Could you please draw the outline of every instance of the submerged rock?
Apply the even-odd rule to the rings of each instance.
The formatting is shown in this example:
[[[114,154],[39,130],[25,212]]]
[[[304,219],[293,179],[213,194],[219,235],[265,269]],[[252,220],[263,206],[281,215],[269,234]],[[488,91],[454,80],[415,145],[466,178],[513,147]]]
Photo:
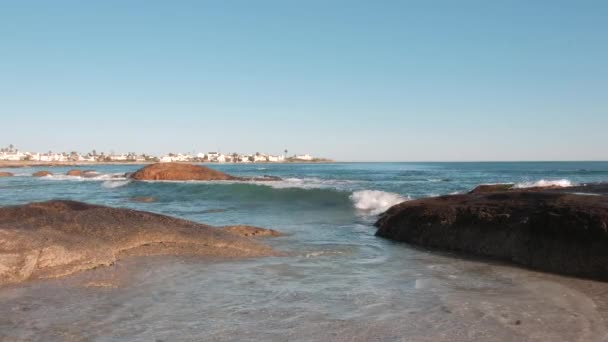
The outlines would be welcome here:
[[[133,173],[127,176],[133,179],[138,180],[157,180],[180,181],[186,181],[190,180],[199,181],[276,181],[281,179],[278,177],[265,177],[253,178],[233,176],[204,166],[178,163],[156,163],[144,167]]]
[[[0,177],[12,177],[13,175],[12,173],[8,172],[0,172]]]
[[[223,230],[240,236],[251,237],[275,237],[282,236],[283,234],[275,230],[256,227],[252,226],[242,225],[237,225],[235,226],[230,226],[222,227]]]
[[[156,198],[151,196],[137,196],[135,197],[131,197],[130,200],[134,202],[147,203],[151,203],[156,202]]]
[[[43,177],[52,175],[52,172],[48,171],[39,171],[32,174],[33,177]]]
[[[239,236],[229,228],[220,229],[202,224],[148,212],[94,205],[79,202],[55,200],[0,208],[0,285],[20,282],[31,279],[59,277],[80,271],[113,264],[117,260],[124,256],[145,255],[190,255],[232,257],[246,257],[276,255],[271,248],[252,239]],[[263,228],[255,228],[256,235],[274,236],[274,233],[265,233]]]
[[[569,275],[608,280],[608,196],[598,194],[592,195],[594,186],[586,186],[584,190],[589,194],[580,194],[577,188],[573,194],[567,188],[559,189],[514,190],[498,192],[473,192],[468,194],[436,197],[405,202],[392,207],[382,215],[376,223],[378,236],[426,247],[499,259],[539,270]],[[599,190],[606,189],[606,185],[597,185]]]

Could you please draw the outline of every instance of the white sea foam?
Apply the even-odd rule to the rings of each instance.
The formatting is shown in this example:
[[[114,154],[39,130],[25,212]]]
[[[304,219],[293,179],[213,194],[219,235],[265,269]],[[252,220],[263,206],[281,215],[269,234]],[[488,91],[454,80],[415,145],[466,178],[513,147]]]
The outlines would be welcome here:
[[[54,174],[41,177],[41,178],[45,178],[55,180],[62,180],[85,181],[92,181],[109,180],[114,179],[121,180],[125,180],[124,173],[112,173],[108,174],[94,173],[97,175],[93,176],[84,177],[80,176],[73,176],[62,174]]]
[[[547,180],[541,179],[541,180],[534,182],[525,182],[519,183],[514,186],[514,188],[522,188],[543,187],[569,187],[574,185],[571,181],[567,179],[551,180]]]
[[[143,180],[144,182],[153,183],[181,183],[204,184],[221,184],[225,185],[230,184],[250,184],[271,187],[277,189],[297,188],[304,189],[326,189],[347,190],[352,189],[352,184],[359,183],[361,181],[331,179],[309,178],[287,178],[279,180],[209,180],[185,180]]]
[[[105,188],[110,188],[108,189],[115,188],[116,188],[128,185],[131,181],[132,180],[107,180],[102,183],[102,186]]]
[[[371,215],[376,215],[382,213],[392,206],[410,199],[398,194],[376,190],[362,190],[360,191],[356,191],[349,196],[356,209]]]
[[[358,181],[348,180],[329,179],[311,178],[288,178],[278,181],[256,181],[255,184],[269,186],[278,189],[290,188],[313,189],[326,189],[347,190],[352,189],[352,184],[359,183]]]
[[[325,256],[331,256],[343,254],[343,252],[339,251],[318,251],[314,252],[310,252],[305,254],[305,258],[309,258]]]

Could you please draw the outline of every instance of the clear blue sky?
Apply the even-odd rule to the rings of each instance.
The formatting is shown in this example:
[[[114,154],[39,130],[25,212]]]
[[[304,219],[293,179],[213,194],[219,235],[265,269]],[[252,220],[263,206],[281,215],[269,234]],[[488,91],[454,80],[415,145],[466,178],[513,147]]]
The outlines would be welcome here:
[[[342,160],[608,160],[608,1],[486,1],[422,1],[241,0],[195,1],[0,1],[0,146],[12,143],[25,150],[132,151],[156,153],[202,151],[274,152],[307,153]]]

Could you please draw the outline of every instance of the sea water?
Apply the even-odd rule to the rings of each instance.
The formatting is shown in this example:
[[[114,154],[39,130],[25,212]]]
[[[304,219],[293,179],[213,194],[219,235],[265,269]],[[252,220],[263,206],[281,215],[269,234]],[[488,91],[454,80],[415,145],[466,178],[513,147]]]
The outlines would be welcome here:
[[[214,164],[209,166],[239,176],[278,176],[284,180],[275,182],[133,182],[121,176],[140,167],[136,165],[102,165],[91,167],[100,173],[95,178],[65,177],[68,167],[47,168],[55,175],[36,179],[30,174],[43,168],[6,169],[17,176],[0,179],[0,206],[55,199],[65,199],[144,210],[214,225],[249,224],[286,232],[284,237],[264,240],[286,256],[237,260],[212,260],[190,257],[131,258],[110,266],[61,279],[29,282],[18,286],[0,287],[0,340],[190,341],[403,341],[536,340],[540,341],[605,340],[608,335],[608,284],[535,272],[494,262],[422,249],[376,237],[373,225],[378,214],[401,201],[468,191],[480,183],[515,183],[518,187],[559,186],[608,181],[608,162],[532,162],[528,163],[345,163],[323,164]],[[132,197],[155,197],[154,203],[133,202]]]

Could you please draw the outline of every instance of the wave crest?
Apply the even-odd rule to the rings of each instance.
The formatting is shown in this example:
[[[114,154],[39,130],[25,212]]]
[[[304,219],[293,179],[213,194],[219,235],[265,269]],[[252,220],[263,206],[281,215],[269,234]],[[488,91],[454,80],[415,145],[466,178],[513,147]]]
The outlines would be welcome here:
[[[392,206],[405,201],[409,200],[409,197],[407,198],[398,194],[376,190],[363,190],[352,193],[349,197],[354,204],[356,209],[372,215],[376,215],[382,213]]]

